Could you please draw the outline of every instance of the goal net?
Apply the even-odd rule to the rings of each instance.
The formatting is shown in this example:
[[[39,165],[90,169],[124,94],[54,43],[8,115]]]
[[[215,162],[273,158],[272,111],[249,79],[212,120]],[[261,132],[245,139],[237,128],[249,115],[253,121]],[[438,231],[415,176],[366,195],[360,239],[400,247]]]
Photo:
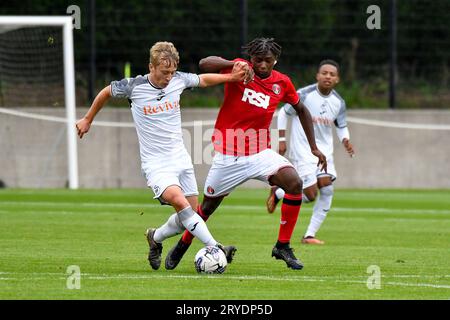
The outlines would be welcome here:
[[[0,25],[0,107],[17,107],[26,106],[39,107],[64,106],[64,78],[62,36],[62,28],[54,27],[22,27],[8,28]]]
[[[78,179],[76,137],[74,126],[75,120],[75,108],[72,21],[71,17],[22,17],[0,16],[0,169],[0,186],[33,188],[48,187],[63,187],[78,188]]]

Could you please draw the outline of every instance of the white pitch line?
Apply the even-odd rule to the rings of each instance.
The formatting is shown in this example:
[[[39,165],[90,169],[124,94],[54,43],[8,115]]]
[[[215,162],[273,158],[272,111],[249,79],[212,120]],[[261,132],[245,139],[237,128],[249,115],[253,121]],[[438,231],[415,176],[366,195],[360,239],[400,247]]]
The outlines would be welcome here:
[[[438,289],[450,289],[450,285],[439,285],[423,283],[410,283],[390,282],[380,282],[381,286],[386,285],[394,286],[409,287],[428,287]],[[368,283],[365,281],[345,280],[336,280],[336,282],[343,283]]]
[[[382,274],[381,277],[384,278],[450,278],[450,274],[434,274],[430,275],[424,274],[425,275],[417,274],[387,274],[389,275]],[[18,275],[59,276],[63,276],[66,274],[59,272],[0,272],[0,275]],[[356,276],[358,275],[348,275],[330,276],[324,275],[320,278],[335,279],[340,279],[344,278],[355,279],[365,279],[368,277],[364,275]],[[151,278],[155,276],[166,277],[160,274],[159,275],[155,274],[156,275],[120,274],[120,273],[113,276],[118,278],[123,277],[142,277]],[[79,274],[82,276],[105,277],[110,277],[110,275],[103,273],[85,273],[83,272]],[[289,280],[293,279],[318,278],[313,276],[297,276],[293,277],[289,276],[290,277],[279,277],[275,279],[285,279]],[[172,275],[174,274],[168,276],[179,277],[197,277],[204,278],[209,276],[207,275]],[[259,276],[232,276],[235,277],[257,277],[274,278],[271,276],[265,276],[261,275]],[[222,277],[225,275],[210,275],[209,277],[215,278],[218,277]]]
[[[390,274],[386,275],[384,274],[380,276],[383,278],[450,278],[450,274],[448,275],[441,275],[437,274],[431,275],[407,274]],[[0,272],[0,275],[34,275],[43,276],[41,275],[50,276],[64,276],[64,273],[58,272]],[[319,277],[309,276],[297,276],[281,277],[275,278],[271,276],[267,275],[260,275],[258,276],[231,276],[234,277],[259,277],[279,279],[285,279],[289,280],[296,279],[313,278],[315,279]],[[344,278],[355,279],[365,279],[368,277],[364,275],[356,276],[358,275],[340,275],[336,276],[332,275],[322,275],[321,278],[334,279],[340,279]],[[128,274],[116,274],[114,277],[118,278],[123,277],[140,277],[151,278],[155,276],[166,277],[161,275],[146,275],[136,274],[132,275]],[[104,277],[111,277],[107,274],[84,273],[80,273],[81,276]],[[207,275],[169,275],[175,277],[195,277],[204,278],[209,276]],[[209,277],[215,278],[218,277],[222,277],[225,275],[210,275]]]
[[[7,205],[39,206],[59,207],[63,206],[84,207],[111,207],[115,208],[119,207],[130,208],[135,208],[139,209],[144,208],[165,208],[158,204],[140,203],[107,203],[75,202],[51,202],[29,201],[24,202],[22,201],[0,201],[0,204]],[[432,214],[450,214],[450,210],[420,209],[401,209],[379,208],[362,207],[360,208],[336,207],[332,207],[330,211],[345,212],[360,212],[393,213]],[[259,210],[264,211],[266,210],[265,206],[253,205],[221,205],[219,208],[230,210]]]
[[[219,275],[147,275],[123,275],[119,274],[115,276],[88,274],[81,274],[81,279],[94,280],[142,280],[163,279],[184,279],[188,280],[193,279],[197,280],[202,279],[215,280],[219,279],[236,280],[263,281],[270,281],[301,282],[324,282],[347,283],[356,283],[365,284],[368,282],[364,280],[341,280],[342,277],[323,277],[323,278],[304,276],[300,277],[288,277],[254,276],[245,276]],[[438,289],[450,289],[450,285],[422,283],[387,282],[382,282],[381,285],[416,287],[426,287]],[[0,278],[0,280],[9,281],[42,280],[49,280],[49,277],[41,277],[47,273],[31,273],[36,275],[40,275],[40,277]],[[58,279],[64,280],[68,278],[58,273],[48,273],[48,275],[58,275]],[[20,274],[18,273],[13,273],[1,272],[0,274]],[[391,276],[382,276],[388,278]],[[357,279],[362,277],[353,277]],[[445,275],[446,278],[449,275]]]
[[[384,284],[395,286],[399,286],[416,287],[430,287],[435,288],[450,289],[450,285],[443,285],[425,284],[421,283],[413,284],[406,283],[390,282],[385,282]]]

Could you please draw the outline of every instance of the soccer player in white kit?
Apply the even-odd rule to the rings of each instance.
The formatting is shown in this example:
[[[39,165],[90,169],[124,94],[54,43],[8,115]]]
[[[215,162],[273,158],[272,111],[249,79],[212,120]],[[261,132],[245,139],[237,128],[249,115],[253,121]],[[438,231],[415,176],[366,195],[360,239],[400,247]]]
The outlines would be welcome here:
[[[206,87],[226,82],[243,81],[249,73],[247,64],[237,62],[231,74],[204,74],[198,75],[176,71],[179,63],[179,55],[173,44],[169,42],[157,42],[150,50],[149,74],[112,82],[97,95],[88,112],[76,125],[80,139],[88,131],[95,116],[110,97],[125,98],[129,99],[139,142],[142,167],[142,172],[146,177],[148,186],[153,190],[155,197],[162,203],[172,205],[176,211],[167,221],[164,225],[156,229],[150,228],[146,230],[146,237],[149,244],[149,254],[148,259],[151,267],[156,270],[161,266],[162,241],[182,232],[186,229],[200,239],[205,245],[217,246],[225,252],[236,249],[232,246],[224,247],[214,239],[203,220],[194,210],[198,205],[198,191],[192,161],[183,143],[181,126],[180,95],[186,89],[196,87]]]
[[[320,172],[317,167],[315,157],[310,154],[308,141],[297,117],[292,117],[292,123],[290,139],[290,146],[288,155],[303,181],[303,202],[315,201],[319,190],[319,196],[315,204],[310,223],[302,240],[303,244],[325,244],[315,237],[331,206],[333,194],[333,187],[332,183],[337,177],[333,159],[333,138],[332,125],[335,125],[338,138],[342,143],[349,155],[353,158],[354,152],[346,122],[346,107],[345,102],[334,89],[339,81],[339,66],[334,60],[325,60],[320,63],[316,77],[317,83],[302,88],[297,91],[303,104],[307,107],[313,119],[315,137],[318,148],[325,154],[327,161],[327,172]],[[290,104],[285,104],[278,114],[279,146],[279,153],[284,155],[286,151],[286,142],[285,133],[289,117],[297,114]],[[273,187],[267,200],[267,208],[270,214],[274,211],[279,200],[283,198],[285,193],[281,188]]]

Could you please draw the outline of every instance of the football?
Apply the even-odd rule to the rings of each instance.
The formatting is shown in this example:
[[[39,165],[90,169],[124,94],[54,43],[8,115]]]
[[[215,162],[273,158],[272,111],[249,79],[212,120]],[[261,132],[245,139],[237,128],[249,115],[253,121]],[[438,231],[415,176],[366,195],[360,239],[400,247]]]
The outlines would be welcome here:
[[[195,268],[198,273],[215,274],[220,274],[225,272],[227,265],[227,260],[225,255],[222,250],[215,246],[206,246],[199,250],[196,255],[194,260]]]

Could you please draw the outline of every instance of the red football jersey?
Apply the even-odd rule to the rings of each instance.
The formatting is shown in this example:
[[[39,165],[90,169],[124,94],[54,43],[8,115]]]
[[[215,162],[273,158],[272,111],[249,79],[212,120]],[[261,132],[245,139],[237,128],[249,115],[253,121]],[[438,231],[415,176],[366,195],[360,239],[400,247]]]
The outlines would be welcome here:
[[[219,113],[215,124],[215,128],[212,140],[215,150],[224,154],[240,156],[258,153],[270,147],[270,132],[269,128],[275,111],[280,102],[296,105],[299,101],[297,92],[289,77],[277,71],[273,70],[270,76],[266,79],[262,79],[255,75],[254,80],[246,85],[242,82],[231,82],[225,83],[224,96],[224,100]],[[221,70],[221,73],[230,73],[232,68]],[[236,59],[232,61],[244,61],[250,65],[250,62],[242,59]]]

